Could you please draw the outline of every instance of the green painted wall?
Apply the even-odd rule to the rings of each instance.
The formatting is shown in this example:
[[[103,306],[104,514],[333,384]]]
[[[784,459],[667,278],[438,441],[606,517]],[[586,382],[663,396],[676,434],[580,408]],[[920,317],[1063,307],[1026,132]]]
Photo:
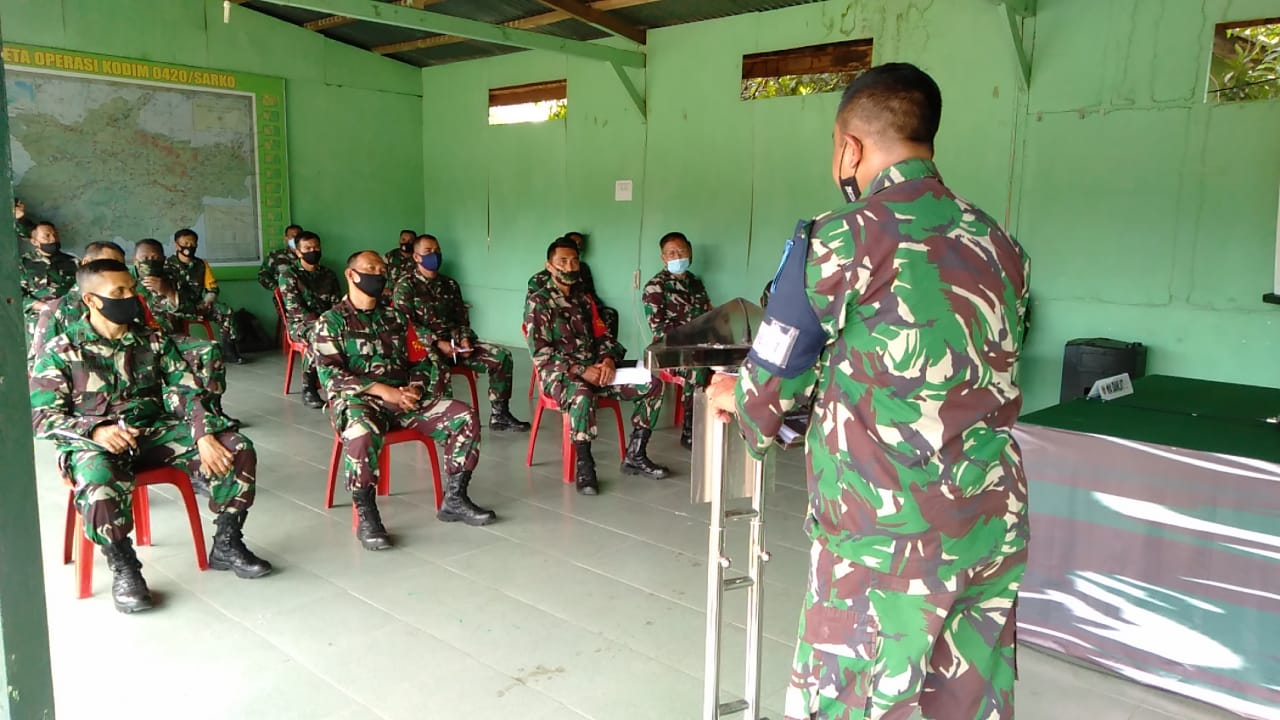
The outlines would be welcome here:
[[[445,243],[447,269],[465,284],[479,333],[494,340],[517,344],[525,279],[540,267],[546,243],[565,230],[579,227],[593,236],[586,257],[600,281],[602,295],[624,314],[623,342],[635,353],[648,341],[631,275],[639,267],[642,282],[659,269],[656,241],[668,229],[684,230],[695,243],[695,266],[717,302],[739,295],[756,299],[797,219],[818,213],[839,201],[828,174],[833,95],[745,102],[737,99],[741,54],[856,38],[873,37],[875,62],[910,60],[932,73],[944,89],[945,107],[937,160],[949,185],[1006,222],[1032,253],[1036,324],[1026,355],[1024,382],[1029,409],[1056,402],[1063,342],[1072,337],[1106,335],[1150,344],[1150,371],[1276,385],[1274,313],[1258,299],[1271,286],[1280,166],[1280,101],[1212,108],[1202,101],[1212,28],[1216,22],[1276,15],[1274,0],[1117,0],[1105,3],[1040,0],[1039,16],[1028,25],[1035,63],[1031,93],[1022,90],[1003,9],[986,0],[828,2],[659,30],[649,33],[648,115],[642,120],[609,68],[593,63],[532,52],[422,71],[426,223]],[[487,88],[564,77],[569,83],[568,119],[539,125],[488,127],[485,118]],[[615,179],[635,180],[635,201],[613,202]]]
[[[221,0],[0,0],[4,40],[218,69],[253,72],[285,78],[291,209],[292,220],[319,233],[324,240],[328,264],[337,269],[356,248],[392,246],[400,228],[422,224],[422,180],[421,85],[419,69],[329,40],[317,34],[241,7],[233,7],[230,24],[224,24]],[[270,297],[253,281],[224,282],[223,296],[234,305],[252,309],[271,332],[274,314]],[[38,212],[38,203],[28,199],[28,207]]]

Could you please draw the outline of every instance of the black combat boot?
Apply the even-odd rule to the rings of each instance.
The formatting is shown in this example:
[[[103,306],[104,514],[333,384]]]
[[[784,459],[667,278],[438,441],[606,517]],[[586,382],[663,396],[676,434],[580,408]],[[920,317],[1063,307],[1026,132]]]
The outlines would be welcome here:
[[[267,561],[257,557],[244,545],[242,530],[248,511],[242,510],[236,512],[222,511],[215,520],[217,528],[209,555],[208,564],[210,569],[223,571],[232,570],[239,578],[252,579],[267,575],[273,570],[272,565]]]
[[[446,476],[443,503],[437,515],[438,519],[445,522],[453,522],[460,521],[471,526],[481,526],[491,524],[497,520],[496,514],[492,511],[478,506],[472,502],[467,492],[471,477],[471,471],[464,471]]]
[[[303,378],[302,401],[307,407],[315,409],[322,408],[324,403],[319,394],[319,384],[317,372],[314,368],[310,368],[303,373]]]
[[[490,429],[497,431],[528,432],[531,424],[518,419],[511,414],[509,408],[509,400],[492,400],[491,405],[491,413],[489,423]]]
[[[352,497],[358,516],[358,525],[356,531],[357,538],[364,549],[374,551],[386,549],[392,547],[389,536],[381,520],[375,499],[376,484],[353,490]]]
[[[238,430],[242,427],[243,423],[239,420],[228,415],[223,408],[222,403],[222,396],[212,396],[211,404],[213,409],[216,413],[230,422],[230,426],[226,429],[234,431]]]
[[[591,442],[573,442],[576,457],[575,472],[575,482],[578,493],[585,495],[597,495],[599,491],[595,462],[591,452]]]
[[[153,599],[140,571],[141,564],[136,555],[130,538],[126,538],[102,547],[102,551],[113,574],[112,597],[115,608],[122,613],[130,613],[147,610],[153,608]]]
[[[236,342],[224,336],[221,341],[221,348],[223,356],[225,362],[239,365],[244,364],[245,360],[241,355],[238,350]]]
[[[621,468],[623,473],[627,475],[644,475],[654,479],[663,479],[670,475],[669,469],[654,463],[647,457],[647,446],[651,433],[648,429],[637,428],[633,430]]]
[[[685,403],[683,410],[682,428],[680,440],[680,444],[685,448],[691,450],[693,446],[693,405],[690,397],[690,401]]]

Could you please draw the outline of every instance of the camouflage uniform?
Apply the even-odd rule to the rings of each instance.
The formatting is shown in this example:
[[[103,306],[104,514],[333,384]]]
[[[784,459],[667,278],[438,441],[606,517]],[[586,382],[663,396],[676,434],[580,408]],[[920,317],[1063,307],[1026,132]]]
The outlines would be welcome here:
[[[287,325],[291,338],[310,344],[318,318],[333,307],[343,296],[337,275],[329,268],[319,265],[312,272],[304,269],[299,261],[283,268],[278,277],[278,287],[284,305]]]
[[[1022,342],[1019,322],[1026,308],[1028,265],[1024,252],[992,218],[946,189],[931,161],[915,159],[896,164],[874,178],[862,198],[797,230],[794,284],[776,286],[753,351],[740,373],[737,401],[741,426],[753,453],[761,458],[778,432],[783,413],[813,395],[813,414],[806,439],[810,509],[807,527],[813,540],[811,573],[785,716],[793,719],[906,717],[917,702],[928,719],[1013,718],[1015,608],[1029,533],[1021,453],[1011,433],[1022,401],[1013,377]],[[812,313],[814,329],[792,341],[778,319],[789,308]],[[819,359],[811,367],[806,337]],[[786,260],[778,280],[787,283]]]
[[[644,312],[655,342],[662,340],[670,329],[680,326],[710,311],[712,307],[708,294],[702,281],[690,271],[678,276],[664,269],[652,278],[644,287],[642,297]],[[692,397],[695,389],[706,386],[710,378],[710,372],[707,368],[676,369],[673,373],[687,380],[683,390],[687,407],[692,407]]]
[[[218,339],[226,343],[238,340],[233,311],[227,304],[215,301],[206,309],[201,308],[206,296],[216,297],[219,292],[218,284],[209,265],[201,258],[192,258],[191,263],[183,263],[176,255],[166,258],[165,268],[175,285],[185,319],[207,320],[218,326],[220,335]]]
[[[149,324],[170,337],[189,365],[200,387],[211,394],[215,409],[221,410],[221,398],[226,389],[226,373],[225,364],[221,350],[216,342],[193,337],[179,330],[183,328],[182,320],[191,315],[166,296],[154,294],[139,281],[134,288],[144,306],[144,313]],[[135,265],[130,272],[138,279],[138,270]],[[170,407],[171,412],[180,412],[177,408]],[[81,314],[86,309],[80,307]]]
[[[28,240],[35,228],[35,222],[25,215],[21,218],[15,218],[15,232],[21,242]]]
[[[280,274],[287,268],[299,265],[294,251],[286,247],[271,251],[264,259],[257,275],[258,282],[266,290],[273,291],[277,289]]]
[[[616,309],[606,306],[597,294],[593,276],[589,266],[580,259],[579,279],[575,285],[575,292],[583,292],[594,302],[601,320],[615,338],[619,336],[619,316]],[[545,286],[551,279],[551,274],[544,269],[531,277],[528,283],[527,298]]]
[[[390,290],[399,285],[400,281],[405,277],[412,274],[416,274],[415,263],[411,250],[407,255],[399,246],[384,253],[384,259],[386,266],[387,288]]]
[[[60,453],[60,466],[74,483],[76,504],[83,517],[86,536],[100,546],[125,540],[132,529],[132,478],[137,471],[167,465],[181,469],[194,476],[202,471],[195,440],[212,433],[234,456],[232,471],[210,479],[210,508],[215,512],[243,512],[252,505],[255,492],[256,454],[249,439],[228,429],[228,421],[212,411],[176,346],[159,331],[134,324],[119,341],[101,338],[86,319],[71,322],[64,333],[53,338],[36,362],[30,382],[33,423],[38,438],[54,441]],[[90,439],[96,426],[120,422],[140,430],[136,451],[116,456]],[[184,408],[184,420],[166,411],[166,403]]]
[[[407,412],[387,406],[381,399],[363,392],[377,382],[401,388],[414,384],[428,389],[434,387],[438,370],[425,360],[411,366],[408,357],[408,322],[404,314],[381,303],[369,311],[359,310],[346,297],[319,318],[312,342],[313,360],[327,392],[331,416],[343,443],[342,472],[349,490],[375,486],[378,481],[378,460],[386,431],[410,427],[442,444],[447,474],[473,470],[478,461],[479,426],[475,411],[464,403],[424,393],[420,408]]]
[[[48,302],[62,297],[74,287],[77,263],[74,257],[60,251],[50,256],[46,256],[33,249],[22,255],[20,271],[20,287],[22,295],[22,305],[26,326],[28,341],[34,344],[33,332],[40,313],[35,303],[39,301]]]
[[[596,438],[595,397],[602,396],[635,402],[631,420],[634,429],[651,430],[657,420],[663,389],[661,381],[655,378],[650,384],[635,386],[626,385],[595,387],[579,379],[586,367],[610,357],[619,367],[624,361],[625,348],[608,332],[596,337],[587,294],[574,286],[570,294],[564,294],[547,273],[539,273],[545,277],[544,283],[530,294],[526,301],[524,322],[526,327],[527,341],[539,379],[542,392],[555,401],[570,418],[573,443],[589,442]]]
[[[512,392],[513,361],[509,351],[496,345],[480,342],[470,326],[468,309],[464,302],[459,285],[454,279],[439,273],[432,279],[420,272],[415,271],[399,279],[393,294],[393,305],[405,313],[414,327],[419,339],[443,364],[460,365],[476,372],[485,372],[489,376],[489,400],[509,400]],[[464,339],[471,344],[472,352],[459,355],[456,359],[443,357],[435,344],[440,341],[448,341],[457,346]]]

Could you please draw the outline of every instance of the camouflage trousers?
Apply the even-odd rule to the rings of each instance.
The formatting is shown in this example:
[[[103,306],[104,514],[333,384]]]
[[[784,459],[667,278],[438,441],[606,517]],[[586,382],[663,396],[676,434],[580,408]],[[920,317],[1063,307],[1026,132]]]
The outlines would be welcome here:
[[[513,361],[511,353],[504,348],[487,343],[477,342],[472,345],[472,352],[459,355],[457,361],[452,365],[464,367],[478,373],[486,373],[489,381],[488,397],[491,402],[495,400],[510,400],[512,392]]]
[[[559,375],[548,380],[542,378],[541,391],[555,401],[562,411],[570,418],[572,442],[589,442],[594,440],[598,432],[596,420],[596,397],[606,397],[635,402],[631,418],[632,428],[651,430],[656,423],[660,408],[664,384],[655,377],[651,383],[644,385],[626,385],[595,387],[584,382]]]
[[[704,388],[709,384],[712,372],[709,368],[683,368],[669,371],[674,375],[684,379],[685,383],[678,391],[682,393],[686,407],[692,407],[693,395],[697,389]]]
[[[383,446],[383,435],[393,430],[413,429],[443,445],[445,473],[450,474],[473,470],[478,463],[480,428],[475,410],[465,403],[449,399],[427,401],[418,409],[408,412],[393,411],[376,398],[361,396],[352,400],[342,400],[335,404],[333,414],[336,429],[343,443],[342,472],[347,490],[377,485],[378,479],[378,462]]]
[[[239,339],[234,320],[234,311],[230,306],[222,302],[216,301],[208,306],[198,305],[191,314],[191,319],[200,320],[205,320],[218,327],[218,337],[209,339],[215,341],[235,341]]]
[[[59,465],[74,484],[75,503],[84,520],[85,535],[95,544],[104,545],[126,538],[133,529],[132,494],[135,473],[164,466],[174,467],[192,475],[201,472],[201,462],[189,425],[184,423],[142,430],[137,440],[137,449],[130,453],[116,455],[103,450],[76,449],[63,452]],[[255,495],[256,452],[251,441],[240,433],[227,431],[214,436],[234,455],[232,470],[223,476],[209,477],[211,496],[208,507],[214,512],[247,510],[253,503]]]
[[[791,683],[785,701],[786,720],[907,720],[918,704],[926,720],[1001,720],[1014,718],[1014,685],[1016,674],[1016,597],[1027,559],[1026,549],[961,574],[939,591],[920,582],[879,572],[844,560],[813,543],[809,586],[805,601]]]
[[[226,369],[221,350],[215,342],[183,335],[173,335],[171,338],[179,351],[190,367],[196,379],[204,390],[216,398],[224,394],[226,389]]]

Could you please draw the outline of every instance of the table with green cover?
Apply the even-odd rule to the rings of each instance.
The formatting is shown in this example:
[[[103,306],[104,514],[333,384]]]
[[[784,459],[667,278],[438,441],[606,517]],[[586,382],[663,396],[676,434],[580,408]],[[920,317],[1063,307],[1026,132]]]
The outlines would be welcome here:
[[[1269,421],[1280,414],[1280,390],[1166,376],[1151,376],[1134,381],[1134,394],[1108,402],[1080,399],[1024,415],[1015,431],[1023,452],[1030,490],[1031,552],[1018,610],[1019,640],[1052,649],[1144,683],[1196,698],[1247,717],[1280,719],[1280,426]]]

